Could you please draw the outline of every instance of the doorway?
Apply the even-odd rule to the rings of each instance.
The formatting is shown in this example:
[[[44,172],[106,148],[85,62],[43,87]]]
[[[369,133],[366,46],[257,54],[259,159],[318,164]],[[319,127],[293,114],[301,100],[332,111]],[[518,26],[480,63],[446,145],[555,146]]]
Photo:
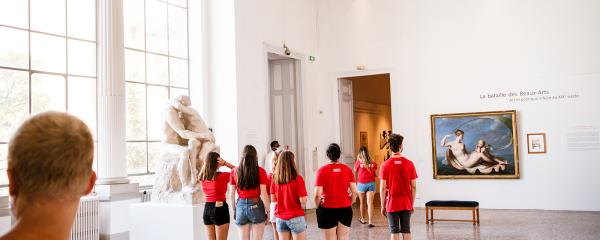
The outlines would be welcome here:
[[[379,167],[388,158],[390,153],[387,144],[386,136],[392,131],[390,73],[379,74],[339,78],[340,130],[340,139],[342,150],[342,161],[353,169],[360,146],[366,146],[371,156]],[[376,179],[377,190],[380,182]]]
[[[302,122],[302,115],[300,114],[301,102],[300,60],[273,53],[268,53],[268,60],[269,86],[270,100],[270,120],[271,124],[270,129],[270,139],[279,141],[280,145],[288,148],[296,155],[296,159],[303,159]],[[305,176],[305,164],[297,162],[298,170],[302,176]]]

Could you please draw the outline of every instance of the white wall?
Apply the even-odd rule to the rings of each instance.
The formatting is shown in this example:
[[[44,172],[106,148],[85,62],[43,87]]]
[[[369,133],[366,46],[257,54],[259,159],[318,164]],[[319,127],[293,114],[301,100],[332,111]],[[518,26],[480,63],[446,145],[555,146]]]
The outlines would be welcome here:
[[[600,128],[599,94],[600,81],[600,0],[506,0],[451,1],[435,0],[413,1],[355,0],[318,1],[318,77],[309,80],[309,93],[316,99],[306,112],[313,125],[306,125],[308,129],[318,129],[311,138],[317,145],[337,138],[337,93],[335,77],[338,73],[353,70],[356,65],[363,64],[370,69],[388,69],[391,73],[393,129],[405,136],[405,154],[415,161],[419,176],[418,206],[431,199],[479,200],[483,208],[585,210],[600,210],[600,182],[596,176],[600,165],[600,151],[572,152],[567,150],[567,128],[578,125],[593,125]],[[518,124],[521,176],[520,180],[433,180],[429,115],[437,113],[475,112],[516,109],[518,113]],[[581,97],[574,100],[521,103],[512,103],[505,100],[479,100],[480,93],[522,90],[547,90],[554,94],[579,93]],[[531,132],[546,132],[548,141],[548,153],[541,155],[527,155],[525,134]],[[321,116],[316,112],[323,109]]]

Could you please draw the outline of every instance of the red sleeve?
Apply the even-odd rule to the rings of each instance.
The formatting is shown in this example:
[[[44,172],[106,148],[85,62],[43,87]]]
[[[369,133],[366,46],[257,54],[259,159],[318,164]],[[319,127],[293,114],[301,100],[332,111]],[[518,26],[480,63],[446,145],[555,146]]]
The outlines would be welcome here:
[[[388,176],[387,175],[388,173],[386,169],[385,163],[383,164],[382,165],[380,175],[380,179],[383,180],[387,180]]]
[[[237,181],[236,180],[236,176],[237,168],[234,168],[231,173],[230,176],[229,184],[232,185],[236,185]]]
[[[305,197],[307,196],[307,192],[304,180],[303,179],[301,176],[298,176],[296,183],[297,184],[298,194],[299,197]]]
[[[416,171],[416,169],[413,163],[411,161],[411,166],[410,164],[411,169],[410,176],[411,176],[411,180],[413,180],[417,178],[418,178]]]
[[[276,190],[277,188],[275,186],[274,182],[271,181],[269,185],[268,187],[267,185],[267,192],[269,192],[269,194],[276,194]]]
[[[259,167],[259,182],[260,184],[264,184],[268,186],[268,179],[266,173],[267,172],[263,169],[265,168]]]
[[[356,182],[356,180],[354,174],[350,168],[348,168],[349,172],[348,177],[349,182]]]
[[[360,164],[359,163],[358,158],[356,161],[355,159],[354,169],[357,173],[358,172]]]
[[[218,174],[222,175],[220,177],[221,180],[220,181],[227,183],[229,181],[230,181],[231,174],[229,173],[231,172],[221,172]]]
[[[378,170],[378,166],[376,162],[373,162],[373,169],[371,170],[376,171]]]
[[[316,176],[315,185],[316,186],[323,186],[324,176],[322,176],[322,172],[320,168],[317,172]]]

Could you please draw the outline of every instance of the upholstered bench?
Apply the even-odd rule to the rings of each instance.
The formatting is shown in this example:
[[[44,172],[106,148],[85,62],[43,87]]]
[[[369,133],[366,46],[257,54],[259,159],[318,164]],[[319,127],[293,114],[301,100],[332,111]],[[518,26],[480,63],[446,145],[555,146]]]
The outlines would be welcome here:
[[[441,201],[435,200],[437,201],[430,201],[426,203],[426,224],[432,223],[432,224],[436,221],[454,221],[467,222],[471,222],[475,225],[480,223],[479,216],[479,203],[475,201]],[[433,210],[467,210],[472,211],[472,220],[465,220],[443,219],[436,219],[435,220]]]

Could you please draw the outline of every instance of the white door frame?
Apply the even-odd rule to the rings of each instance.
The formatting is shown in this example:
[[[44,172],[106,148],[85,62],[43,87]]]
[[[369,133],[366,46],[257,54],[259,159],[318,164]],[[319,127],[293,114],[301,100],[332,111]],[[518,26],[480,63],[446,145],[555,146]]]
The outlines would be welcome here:
[[[275,45],[264,42],[263,45],[263,61],[264,83],[267,88],[267,93],[263,101],[267,110],[268,121],[265,122],[265,129],[267,129],[267,138],[273,135],[271,129],[272,129],[271,114],[270,88],[271,88],[269,76],[269,54],[275,54],[295,60],[296,76],[296,101],[297,112],[296,116],[297,124],[297,137],[298,151],[296,154],[296,159],[303,159],[303,165],[299,166],[299,171],[304,172],[304,174],[309,174],[306,172],[309,168],[308,153],[306,147],[307,145],[303,125],[305,118],[304,113],[303,83],[305,80],[305,75],[306,63],[304,54],[291,50],[290,55],[286,55],[283,48]]]
[[[390,95],[393,88],[394,90],[394,83],[392,80],[395,75],[395,68],[390,67],[386,68],[380,68],[369,70],[356,70],[340,72],[332,73],[331,79],[335,81],[336,87],[336,94],[333,95],[333,100],[336,111],[334,111],[334,123],[338,126],[335,130],[336,141],[341,144],[342,139],[341,132],[341,107],[339,99],[340,99],[340,79],[345,78],[358,77],[363,76],[385,74],[389,74],[390,86]],[[392,118],[392,128],[394,127],[393,120],[395,106],[394,99],[392,96],[391,108],[392,112],[391,116]]]

